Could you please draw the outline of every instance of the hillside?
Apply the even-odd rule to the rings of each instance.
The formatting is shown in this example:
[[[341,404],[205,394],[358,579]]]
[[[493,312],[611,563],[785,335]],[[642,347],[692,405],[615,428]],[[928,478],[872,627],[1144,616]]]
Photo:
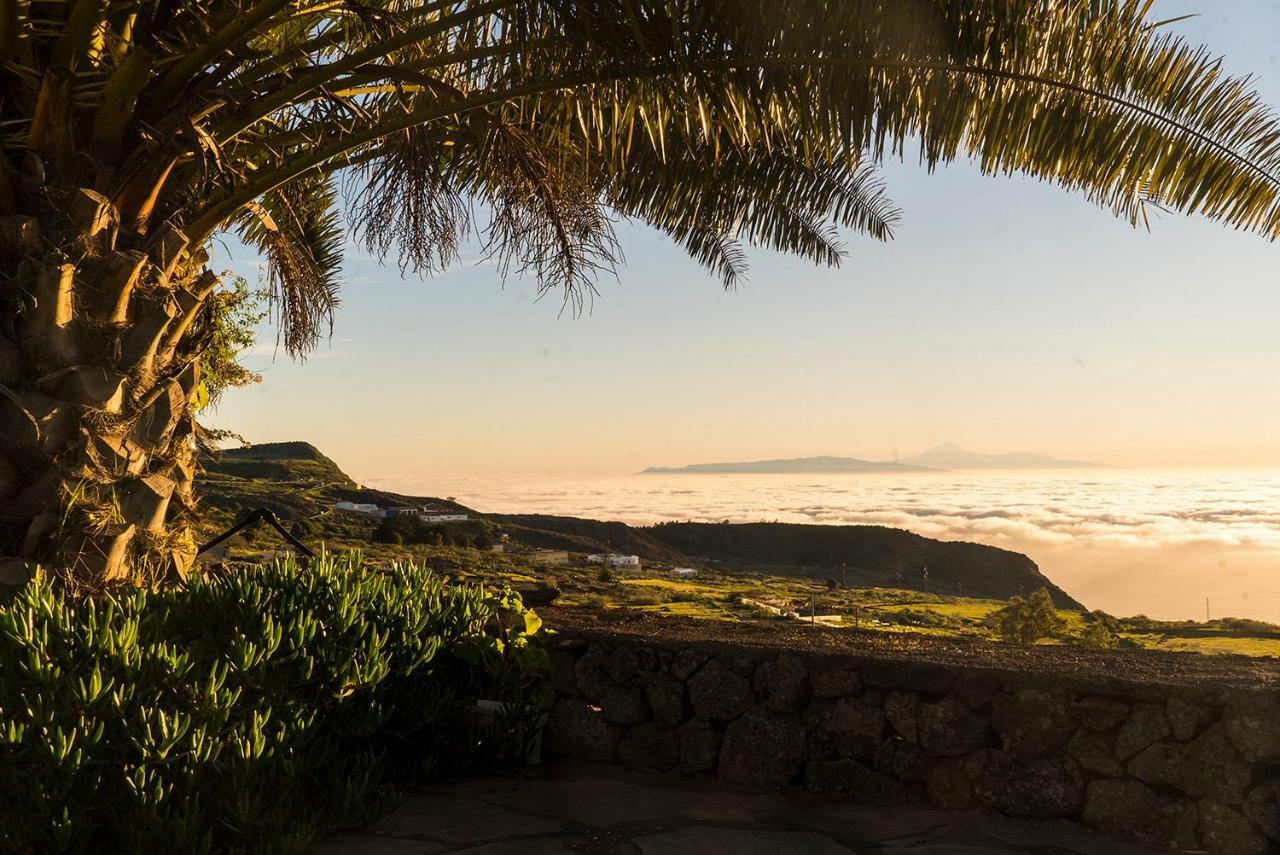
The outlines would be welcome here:
[[[379,521],[360,513],[330,511],[331,504],[345,500],[386,506],[440,504],[458,508],[522,547],[584,553],[614,550],[667,566],[710,566],[733,572],[763,572],[816,579],[847,578],[849,585],[925,589],[923,568],[928,567],[928,588],[939,593],[1001,599],[1047,587],[1061,608],[1079,608],[1079,604],[1040,573],[1034,562],[1020,554],[978,544],[937,541],[901,530],[873,526],[832,526],[765,523],[741,524],[672,523],[638,528],[623,523],[538,514],[487,514],[438,497],[409,496],[361,487],[320,451],[306,442],[285,442],[229,450],[203,461],[201,531],[204,541],[229,528],[240,515],[261,506],[273,511],[286,526],[296,526],[305,538],[332,548],[371,548]]]
[[[856,458],[828,456],[755,461],[746,462],[693,464],[681,467],[651,467],[645,470],[644,474],[789,474],[846,473],[866,473],[915,472],[931,471],[928,467],[903,463],[869,461]]]
[[[682,522],[661,524],[644,530],[656,539],[701,561],[718,562],[726,567],[842,579],[846,569],[849,585],[928,589],[939,593],[1001,599],[1047,587],[1059,608],[1079,609],[1083,607],[1045,576],[1031,559],[1019,553],[975,543],[938,541],[903,530],[874,526],[829,526],[773,523],[719,524]]]

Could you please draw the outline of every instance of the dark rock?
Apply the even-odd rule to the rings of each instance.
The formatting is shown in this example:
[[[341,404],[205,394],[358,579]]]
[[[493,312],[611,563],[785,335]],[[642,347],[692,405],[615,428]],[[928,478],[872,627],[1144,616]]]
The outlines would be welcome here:
[[[805,759],[805,732],[798,716],[783,716],[756,709],[752,709],[728,725],[721,749],[718,773],[721,780],[731,784],[753,788],[779,788],[789,784],[802,767]]]
[[[1128,717],[1130,710],[1129,705],[1114,699],[1099,697],[1086,697],[1072,704],[1070,710],[1080,724],[1092,730],[1103,731],[1108,730],[1124,721]]]
[[[1199,837],[1203,848],[1213,855],[1268,855],[1272,850],[1266,839],[1253,828],[1248,819],[1237,811],[1215,801],[1203,800],[1199,804]]]
[[[738,652],[726,657],[725,662],[731,670],[745,677],[750,681],[753,677],[756,669],[756,660],[754,656],[745,652]]]
[[[966,771],[972,783],[973,794],[981,803],[1013,816],[1032,818],[1060,818],[1076,815],[1084,799],[1084,779],[1079,769],[1074,763],[1056,758],[1038,760],[1026,765],[1019,764],[1006,752],[990,749],[971,754],[965,761]]]
[[[1227,733],[1232,742],[1244,757],[1252,761],[1280,764],[1280,697],[1273,693],[1269,694],[1238,692],[1230,695],[1224,719]]]
[[[683,683],[671,676],[657,671],[642,671],[639,676],[639,684],[649,705],[658,719],[669,724],[680,724],[684,719],[684,696],[685,688]]]
[[[880,688],[904,690],[939,696],[947,693],[955,683],[954,672],[940,666],[907,662],[898,662],[893,664],[871,664],[862,668],[861,677],[864,683]]]
[[[696,672],[710,657],[706,654],[690,649],[685,649],[676,654],[670,666],[671,675],[678,679],[686,680]]]
[[[848,758],[828,761],[812,761],[805,766],[806,787],[814,793],[853,795],[860,801],[895,801],[902,798],[902,788],[894,781],[857,761]]]
[[[796,656],[789,654],[784,654],[762,663],[756,671],[755,680],[757,690],[763,699],[764,706],[772,711],[782,713],[796,712],[802,709],[809,698],[810,690],[807,670],[803,662]]]
[[[885,775],[894,775],[894,758],[899,746],[903,744],[899,739],[886,739],[875,751],[872,758],[872,767],[878,772]]]
[[[617,747],[618,758],[624,765],[640,768],[650,768],[665,772],[676,766],[680,761],[680,748],[678,740],[672,728],[666,725],[651,722],[642,724],[630,729],[621,739]]]
[[[834,667],[820,667],[814,669],[810,677],[810,682],[813,695],[817,698],[830,699],[849,696],[857,694],[861,686],[861,680],[856,670]]]
[[[549,752],[554,755],[592,763],[608,764],[612,762],[621,734],[621,728],[607,721],[597,708],[586,702],[579,700],[563,699],[554,704],[548,718],[544,733]]]
[[[599,705],[606,719],[618,723],[640,723],[650,719],[650,710],[643,691],[638,687],[613,686],[607,690],[599,701]]]
[[[962,756],[987,744],[988,722],[956,699],[948,697],[939,702],[921,704],[918,713],[919,743],[930,756]]]
[[[885,717],[898,735],[908,742],[915,743],[918,739],[918,719],[919,697],[913,693],[891,692],[886,698],[884,704]]]
[[[1116,756],[1122,761],[1126,761],[1148,746],[1170,735],[1172,730],[1161,705],[1151,704],[1140,704],[1134,708],[1116,735],[1115,746]]]
[[[969,806],[971,799],[971,783],[965,768],[965,761],[961,758],[944,758],[934,762],[929,771],[926,781],[926,793],[930,803],[945,810],[963,810]]]
[[[1149,746],[1127,765],[1130,775],[1150,784],[1173,787],[1192,796],[1213,798],[1231,804],[1240,804],[1251,778],[1251,767],[1242,759],[1227,737],[1221,724],[1210,727],[1192,743],[1157,743]]]
[[[1181,698],[1175,696],[1168,699],[1165,709],[1167,718],[1170,723],[1173,735],[1177,740],[1188,741],[1194,738],[1212,718],[1213,712],[1210,707]]]
[[[1106,832],[1128,835],[1161,848],[1196,848],[1195,830],[1198,820],[1198,811],[1193,803],[1179,801],[1163,796],[1141,782],[1130,780],[1096,780],[1089,784],[1082,813],[1085,822]]]
[[[704,721],[693,720],[686,723],[677,730],[676,735],[679,746],[681,771],[687,774],[711,771],[716,767],[722,741],[722,737],[711,725]]]
[[[552,686],[559,697],[574,696],[578,694],[576,673],[577,657],[570,651],[557,648],[552,650],[549,657],[552,670]]]
[[[886,722],[881,709],[853,698],[841,698],[833,701],[821,701],[811,704],[806,711],[805,718],[808,727],[812,759],[828,759],[834,757],[870,759],[883,738]]]
[[[657,652],[651,648],[647,647],[638,647],[633,649],[639,666],[641,671],[654,671],[659,670],[662,666],[661,660]]]
[[[1067,702],[1064,697],[1044,691],[1029,689],[997,696],[992,703],[992,726],[1000,738],[1004,751],[1020,763],[1026,764],[1041,758],[1057,754],[1075,732],[1077,724],[1067,710]]]
[[[1114,759],[1112,740],[1107,733],[1080,727],[1064,748],[1065,754],[1076,760],[1084,769],[1106,777],[1120,777],[1124,771],[1123,766]]]
[[[1254,789],[1249,793],[1245,802],[1245,813],[1271,840],[1280,842],[1280,778],[1273,778]]]
[[[604,669],[607,659],[607,653],[598,645],[592,644],[584,655],[579,658],[575,668],[575,674],[578,691],[589,700],[598,701],[612,684]]]
[[[604,666],[604,670],[614,682],[625,685],[631,682],[640,671],[640,663],[635,649],[629,645],[623,644],[614,648],[607,658]]]
[[[953,693],[971,709],[978,712],[989,712],[992,701],[1002,690],[1001,680],[995,675],[980,673],[970,673],[962,676],[957,682]]]
[[[749,708],[752,702],[750,683],[747,679],[724,666],[718,659],[711,659],[687,681],[689,697],[697,718],[724,722],[736,718]]]
[[[925,780],[929,771],[929,758],[919,746],[904,742],[898,747],[893,759],[893,774],[897,779],[912,782]]]

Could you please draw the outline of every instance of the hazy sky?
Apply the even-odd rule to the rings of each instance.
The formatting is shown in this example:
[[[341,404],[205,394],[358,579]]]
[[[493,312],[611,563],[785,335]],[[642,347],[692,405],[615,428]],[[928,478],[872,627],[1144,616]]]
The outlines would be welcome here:
[[[849,235],[850,257],[838,270],[817,269],[798,259],[756,252],[746,287],[730,295],[684,254],[644,227],[622,224],[618,231],[627,256],[618,281],[604,280],[590,316],[560,317],[557,297],[537,302],[530,282],[501,283],[494,268],[469,261],[449,274],[421,281],[351,251],[334,339],[303,366],[271,355],[274,334],[268,330],[249,366],[265,369],[265,384],[228,395],[212,421],[257,441],[308,439],[361,478],[446,472],[617,471],[704,461],[832,454],[884,459],[950,440],[983,451],[1027,450],[1131,466],[1280,465],[1280,291],[1274,284],[1280,247],[1209,224],[1167,215],[1140,233],[1079,198],[1031,181],[984,178],[964,163],[930,176],[912,162],[885,165],[891,195],[905,213],[895,241],[886,245]],[[1179,29],[1226,55],[1230,70],[1254,72],[1265,97],[1280,107],[1280,11],[1271,0],[1157,0],[1158,16],[1202,12]],[[219,260],[257,279],[256,259],[241,247]]]

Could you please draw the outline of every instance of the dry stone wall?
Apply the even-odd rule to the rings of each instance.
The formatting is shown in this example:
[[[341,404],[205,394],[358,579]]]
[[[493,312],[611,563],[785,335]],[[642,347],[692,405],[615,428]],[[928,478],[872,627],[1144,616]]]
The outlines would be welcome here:
[[[727,784],[759,790],[802,785],[811,791],[869,801],[919,800],[952,810],[984,806],[1019,818],[1069,818],[1157,846],[1242,855],[1280,852],[1280,692],[1171,688],[1104,681],[1092,685],[1045,676],[869,661],[729,645],[650,644],[601,632],[561,637],[553,652],[558,698],[548,720],[547,743],[551,754],[593,763],[616,763],[674,774],[717,777]]]

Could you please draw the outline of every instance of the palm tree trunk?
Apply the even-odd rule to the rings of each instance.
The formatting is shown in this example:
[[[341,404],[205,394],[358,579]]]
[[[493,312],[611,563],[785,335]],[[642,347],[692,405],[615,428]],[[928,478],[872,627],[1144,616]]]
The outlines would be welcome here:
[[[181,231],[167,224],[148,235],[121,229],[121,211],[109,200],[87,188],[59,194],[44,187],[19,195],[28,210],[17,214],[10,205],[0,222],[0,412],[0,581],[17,582],[39,564],[74,584],[95,588],[112,582],[187,573],[195,554],[190,524],[194,508],[195,428],[192,403],[200,388],[201,312],[217,281],[205,268],[205,252],[191,249]],[[7,180],[30,190],[40,176],[12,171]]]

